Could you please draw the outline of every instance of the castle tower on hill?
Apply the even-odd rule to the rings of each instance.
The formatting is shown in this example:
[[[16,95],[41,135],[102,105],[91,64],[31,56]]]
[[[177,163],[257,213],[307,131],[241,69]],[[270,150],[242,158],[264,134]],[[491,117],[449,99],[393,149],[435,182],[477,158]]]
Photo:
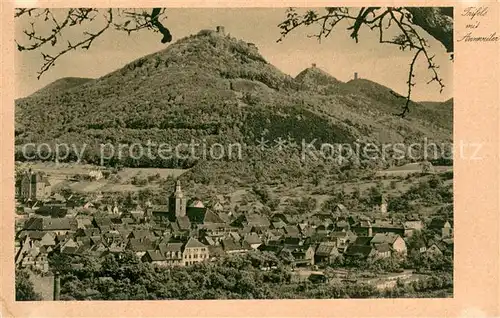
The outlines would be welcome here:
[[[223,26],[216,26],[216,32],[222,35],[225,35],[225,27]]]
[[[169,211],[174,212],[176,217],[182,217],[186,216],[186,209],[187,201],[182,191],[180,181],[178,180],[177,179],[176,188],[175,190],[169,198]]]

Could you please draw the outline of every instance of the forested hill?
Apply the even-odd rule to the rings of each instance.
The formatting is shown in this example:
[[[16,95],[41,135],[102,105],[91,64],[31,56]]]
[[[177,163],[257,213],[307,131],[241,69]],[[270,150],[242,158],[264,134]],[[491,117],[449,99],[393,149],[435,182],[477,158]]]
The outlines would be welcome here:
[[[452,140],[452,131],[446,120],[452,119],[452,107],[439,111],[438,119],[430,104],[422,105],[424,111],[416,110],[405,119],[394,116],[401,106],[401,98],[392,95],[390,90],[378,84],[364,80],[343,83],[321,71],[305,71],[295,79],[285,74],[265,60],[253,44],[208,30],[203,30],[196,34],[179,40],[163,50],[136,60],[116,71],[97,79],[62,79],[48,86],[48,93],[38,92],[30,96],[16,101],[16,146],[31,142],[76,143],[94,145],[105,143],[144,143],[148,141],[175,144],[203,139],[207,142],[244,142],[251,147],[263,135],[270,140],[280,137],[333,143],[337,142],[348,143],[358,140],[380,142],[395,142],[417,140],[425,136],[438,140]]]
[[[67,77],[61,78],[49,84],[35,92],[30,96],[33,97],[43,95],[57,94],[63,91],[66,91],[78,86],[82,85],[94,79],[90,78]]]

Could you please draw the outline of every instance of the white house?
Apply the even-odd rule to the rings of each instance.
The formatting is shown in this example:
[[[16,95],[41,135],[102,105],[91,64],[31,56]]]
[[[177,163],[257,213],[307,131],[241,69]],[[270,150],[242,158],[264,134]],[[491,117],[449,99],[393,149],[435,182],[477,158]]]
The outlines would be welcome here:
[[[88,175],[90,178],[97,181],[104,178],[102,171],[98,170],[91,170]]]

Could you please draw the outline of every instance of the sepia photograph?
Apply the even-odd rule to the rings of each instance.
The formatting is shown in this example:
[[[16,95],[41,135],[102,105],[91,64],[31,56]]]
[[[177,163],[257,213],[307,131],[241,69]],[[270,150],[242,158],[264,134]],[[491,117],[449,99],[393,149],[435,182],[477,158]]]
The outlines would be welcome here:
[[[454,148],[454,7],[407,7],[151,8],[17,8],[14,12],[14,113],[15,201],[14,224],[15,301],[302,299],[407,298],[454,298],[454,160],[476,160],[475,144],[460,143],[460,153]]]

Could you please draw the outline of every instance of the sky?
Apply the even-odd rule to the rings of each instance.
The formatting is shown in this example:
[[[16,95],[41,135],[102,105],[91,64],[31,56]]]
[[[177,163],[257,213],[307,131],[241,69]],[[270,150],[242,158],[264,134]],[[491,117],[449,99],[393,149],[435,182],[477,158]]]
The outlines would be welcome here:
[[[162,23],[171,30],[173,37],[172,43],[179,39],[196,33],[202,29],[214,29],[218,25],[223,25],[227,33],[234,37],[254,43],[266,60],[293,77],[313,63],[341,81],[347,81],[353,78],[354,71],[358,73],[358,77],[368,79],[389,87],[402,95],[406,95],[409,66],[414,52],[401,51],[396,45],[379,43],[378,33],[367,28],[361,30],[358,44],[350,36],[350,31],[346,30],[348,23],[338,24],[334,32],[320,42],[315,38],[307,36],[317,32],[318,28],[314,26],[300,28],[292,32],[280,43],[275,42],[281,36],[278,24],[286,18],[286,8],[219,8],[215,9],[167,8],[168,18]],[[81,77],[98,78],[122,67],[136,59],[163,49],[169,44],[160,43],[162,36],[146,29],[128,36],[126,32],[111,29],[95,40],[89,50],[72,51],[59,59],[54,67],[37,79],[37,74],[43,62],[41,52],[52,53],[66,45],[67,41],[74,42],[83,36],[82,32],[96,30],[100,27],[99,17],[92,22],[80,27],[75,27],[63,33],[64,41],[54,47],[48,46],[41,51],[15,51],[16,98],[24,97],[62,77]],[[432,76],[427,67],[426,60],[420,57],[415,68],[415,80],[417,84],[412,90],[412,99],[418,101],[444,101],[452,97],[453,89],[453,63],[442,45],[422,31],[426,36],[430,45],[429,53],[436,56],[434,60],[439,66],[439,73],[446,87],[441,92],[437,83],[426,84]],[[16,19],[16,40],[21,44],[29,44],[22,31],[30,26],[30,22],[35,21],[35,29],[42,33],[48,30],[46,21],[26,17]],[[55,13],[56,17],[64,13],[64,9],[55,9],[60,11]]]

